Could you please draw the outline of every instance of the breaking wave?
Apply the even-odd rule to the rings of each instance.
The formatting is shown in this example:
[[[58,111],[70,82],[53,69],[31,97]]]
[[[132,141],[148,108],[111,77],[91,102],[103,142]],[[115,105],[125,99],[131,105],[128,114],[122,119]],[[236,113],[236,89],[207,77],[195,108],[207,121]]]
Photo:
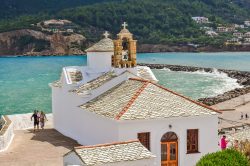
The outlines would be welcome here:
[[[159,83],[161,83],[168,87],[172,88],[178,92],[191,97],[195,99],[206,97],[213,97],[226,92],[232,90],[236,88],[240,88],[244,87],[237,83],[237,79],[232,78],[227,75],[226,73],[218,71],[215,67],[212,71],[213,72],[207,72],[203,70],[195,71],[196,72],[176,71],[172,71],[168,68],[164,68],[158,71],[162,72],[160,73],[155,72],[156,75],[158,75],[160,81],[163,81]]]

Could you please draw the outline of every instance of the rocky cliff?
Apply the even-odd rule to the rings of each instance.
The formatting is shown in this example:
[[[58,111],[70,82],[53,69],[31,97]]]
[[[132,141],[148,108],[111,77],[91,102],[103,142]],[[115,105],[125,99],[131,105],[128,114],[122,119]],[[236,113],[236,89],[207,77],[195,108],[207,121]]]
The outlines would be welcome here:
[[[87,40],[86,39],[85,37],[79,34],[67,34],[67,35],[59,33],[54,34],[50,34],[38,31],[27,29],[22,29],[24,30],[19,30],[1,33],[0,34],[0,56],[9,55],[62,55],[83,54],[82,47],[83,43]]]
[[[1,33],[0,34],[0,56],[17,55],[33,55],[31,56],[40,55],[75,55],[84,54],[84,46],[92,45],[86,39],[85,37],[79,34],[70,34],[56,33],[52,34],[28,29],[22,29],[24,30],[19,30]],[[154,44],[138,44],[138,48],[137,52],[141,53],[158,52],[209,52],[232,51],[250,51],[250,45],[232,46],[219,46],[221,47],[209,46],[197,47],[190,45],[180,45],[176,46],[172,45]]]

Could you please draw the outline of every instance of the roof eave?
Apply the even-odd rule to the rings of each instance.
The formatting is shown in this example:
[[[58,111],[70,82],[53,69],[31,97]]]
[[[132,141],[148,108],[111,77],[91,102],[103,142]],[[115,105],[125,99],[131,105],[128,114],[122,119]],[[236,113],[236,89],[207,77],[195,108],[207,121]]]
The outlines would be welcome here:
[[[85,50],[85,52],[114,52],[114,50]]]
[[[181,116],[173,116],[169,117],[155,118],[135,119],[124,119],[120,118],[118,121],[117,119],[115,120],[119,123],[124,123],[137,122],[142,121],[146,122],[153,121],[157,121],[173,119],[173,120],[181,118],[185,118],[200,117],[205,117],[209,116],[209,117],[218,115],[218,113],[214,113],[216,114],[209,114],[197,115]]]

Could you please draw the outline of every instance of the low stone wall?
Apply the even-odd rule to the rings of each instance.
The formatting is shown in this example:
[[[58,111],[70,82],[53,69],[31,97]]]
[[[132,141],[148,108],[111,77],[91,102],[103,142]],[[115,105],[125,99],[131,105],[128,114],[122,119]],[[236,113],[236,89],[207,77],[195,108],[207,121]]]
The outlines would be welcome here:
[[[11,121],[7,116],[3,116],[3,118],[5,122],[4,126],[3,127],[0,132],[0,151],[3,151],[8,148],[8,147],[11,142],[14,135],[13,123]]]
[[[20,114],[8,115],[8,118],[13,122],[13,126],[14,130],[19,130],[32,129],[33,127],[34,121],[35,120],[31,121],[31,117],[33,113],[26,113],[24,114]],[[53,126],[53,122],[52,113],[48,113],[50,114],[46,114],[46,116],[48,120],[47,122],[46,120],[45,127],[49,126],[51,127]]]
[[[250,86],[242,88],[237,88],[235,89],[224,93],[216,96],[215,97],[211,97],[198,99],[198,101],[210,106],[212,105],[216,105],[217,104],[234,98],[250,93]],[[243,100],[241,104],[244,104],[244,102]],[[247,102],[249,101],[244,101]]]
[[[11,142],[14,136],[14,130],[20,130],[29,129],[33,128],[33,123],[35,122],[31,121],[31,119],[32,113],[28,113],[26,114],[17,114],[13,115],[3,116],[3,118],[5,122],[2,129],[0,129],[0,152],[6,150]],[[46,121],[46,126],[44,127],[50,126],[48,127],[53,127],[53,116],[50,112],[50,114],[46,114],[48,121]]]
[[[220,72],[226,73],[229,77],[236,79],[239,84],[244,86],[243,88],[239,88],[226,92],[223,94],[218,95],[214,97],[211,97],[198,99],[198,101],[210,106],[213,105],[220,103],[245,94],[250,93],[250,72],[245,71],[229,70],[222,69],[218,69],[219,73]],[[160,69],[167,68],[171,70],[172,71],[176,71],[193,72],[197,71],[202,70],[206,72],[210,72],[210,73],[214,71],[214,69],[212,68],[195,67],[191,66],[172,65],[164,64],[149,64],[141,63],[137,65],[146,66],[147,66],[151,68],[152,69]]]

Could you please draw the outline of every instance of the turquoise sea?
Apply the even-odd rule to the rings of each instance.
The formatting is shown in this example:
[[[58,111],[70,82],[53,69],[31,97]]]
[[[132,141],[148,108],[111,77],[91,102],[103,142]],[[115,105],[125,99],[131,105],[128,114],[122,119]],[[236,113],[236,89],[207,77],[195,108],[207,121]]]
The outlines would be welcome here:
[[[22,57],[0,58],[0,114],[8,114],[25,113],[30,112],[34,109],[43,110],[47,112],[51,112],[51,92],[48,84],[53,81],[59,78],[62,67],[74,65],[86,65],[86,56],[62,56],[60,57]],[[160,84],[195,99],[203,97],[213,96],[239,86],[234,79],[229,78],[225,74],[216,72],[216,70],[212,73],[206,73],[202,71],[190,73],[186,72],[173,72],[166,69],[161,70],[153,70]],[[159,63],[185,65],[217,68],[228,69],[232,69],[250,71],[250,53],[245,52],[243,53],[156,53],[138,54],[138,62],[149,63]]]

